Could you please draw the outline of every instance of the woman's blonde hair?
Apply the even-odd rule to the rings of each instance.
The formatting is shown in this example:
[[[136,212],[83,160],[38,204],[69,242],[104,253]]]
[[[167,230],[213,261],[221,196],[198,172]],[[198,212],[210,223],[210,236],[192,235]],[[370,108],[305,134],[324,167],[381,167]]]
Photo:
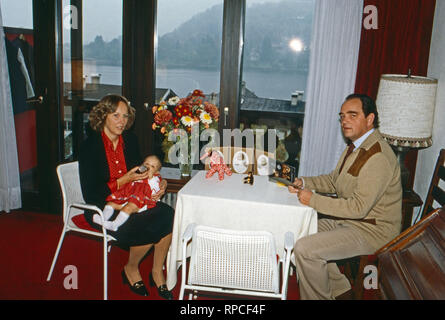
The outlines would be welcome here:
[[[120,102],[124,102],[127,107],[129,116],[128,121],[126,125],[125,130],[129,129],[133,124],[135,119],[135,115],[136,111],[130,104],[128,100],[124,97],[120,95],[112,94],[113,95],[108,95],[102,98],[97,105],[93,108],[89,114],[89,118],[90,126],[96,131],[101,132],[104,127],[105,121],[108,115],[114,113],[117,109]]]

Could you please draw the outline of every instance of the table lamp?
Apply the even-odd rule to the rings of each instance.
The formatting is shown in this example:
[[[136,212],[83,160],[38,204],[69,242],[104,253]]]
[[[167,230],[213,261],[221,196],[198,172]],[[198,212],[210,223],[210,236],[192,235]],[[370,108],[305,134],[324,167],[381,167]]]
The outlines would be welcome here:
[[[400,164],[401,172],[402,185],[404,192],[408,191],[408,185],[409,173],[404,164],[406,153],[412,148],[426,148],[432,146],[432,132],[436,99],[436,95],[438,80],[429,78],[416,76],[411,76],[411,72],[407,75],[382,75],[380,82],[376,103],[380,121],[380,131],[382,135],[390,145],[392,145]]]

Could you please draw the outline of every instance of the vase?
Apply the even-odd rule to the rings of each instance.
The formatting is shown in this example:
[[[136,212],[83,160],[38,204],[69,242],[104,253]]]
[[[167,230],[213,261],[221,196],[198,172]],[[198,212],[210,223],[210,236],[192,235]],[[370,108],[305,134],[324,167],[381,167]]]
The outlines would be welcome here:
[[[182,177],[190,177],[192,172],[193,166],[190,154],[187,156],[185,156],[181,157],[181,160],[179,164],[179,169]]]
[[[182,177],[190,177],[191,175],[193,165],[190,163],[183,163],[185,164],[180,163],[179,166],[180,172]]]

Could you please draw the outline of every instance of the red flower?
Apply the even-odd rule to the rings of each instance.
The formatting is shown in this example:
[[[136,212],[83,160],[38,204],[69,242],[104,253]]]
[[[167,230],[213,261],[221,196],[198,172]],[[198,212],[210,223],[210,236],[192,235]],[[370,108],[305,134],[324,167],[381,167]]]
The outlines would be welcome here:
[[[158,112],[157,112],[155,116],[154,117],[155,122],[160,125],[167,123],[171,120],[172,120],[172,116],[173,117],[171,112],[167,110],[162,110]]]
[[[203,91],[196,89],[195,89],[192,94],[192,97],[196,97],[200,96],[201,97],[205,97],[204,93],[203,92]]]
[[[177,116],[180,118],[184,116],[192,116],[192,109],[187,105],[182,104],[177,106],[176,106],[174,110]]]

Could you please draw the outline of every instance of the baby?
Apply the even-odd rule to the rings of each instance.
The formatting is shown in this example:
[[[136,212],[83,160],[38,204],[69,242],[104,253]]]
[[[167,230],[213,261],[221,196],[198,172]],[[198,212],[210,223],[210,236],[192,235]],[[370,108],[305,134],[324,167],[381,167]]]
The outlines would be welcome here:
[[[158,157],[154,155],[151,155],[146,157],[139,171],[143,170],[144,172],[148,169],[149,177],[146,179],[134,181],[126,184],[119,190],[109,195],[106,199],[107,203],[103,211],[104,219],[107,220],[112,216],[114,210],[121,210],[114,221],[104,221],[103,226],[109,230],[116,231],[121,225],[125,223],[131,214],[147,210],[156,206],[156,201],[152,199],[152,194],[153,195],[160,191],[160,185],[161,177],[159,172],[162,165]],[[98,224],[102,225],[101,217],[96,213],[93,217],[93,221]]]

